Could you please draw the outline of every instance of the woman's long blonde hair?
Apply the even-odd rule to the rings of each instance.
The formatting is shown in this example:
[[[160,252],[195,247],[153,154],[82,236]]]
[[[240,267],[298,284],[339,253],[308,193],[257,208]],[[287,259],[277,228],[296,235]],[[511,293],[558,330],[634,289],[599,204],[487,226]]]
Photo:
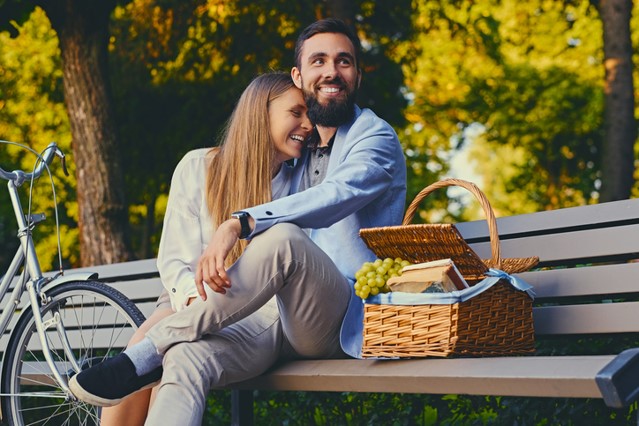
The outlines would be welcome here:
[[[295,86],[289,73],[271,72],[256,77],[243,92],[223,132],[221,146],[212,149],[212,157],[207,174],[207,204],[213,224],[217,228],[221,223],[230,218],[232,212],[268,202],[272,200],[271,182],[273,175],[276,150],[270,136],[269,103]],[[232,249],[227,258],[227,266],[235,262],[245,248],[247,243],[244,239]]]

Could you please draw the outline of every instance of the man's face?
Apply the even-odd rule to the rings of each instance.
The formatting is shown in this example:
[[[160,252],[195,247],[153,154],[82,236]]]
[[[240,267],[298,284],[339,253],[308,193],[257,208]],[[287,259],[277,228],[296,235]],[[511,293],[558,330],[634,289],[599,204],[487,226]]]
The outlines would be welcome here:
[[[300,68],[294,67],[291,74],[296,85],[302,89],[308,109],[308,116],[314,124],[324,127],[336,127],[348,121],[352,118],[357,90],[359,86],[360,74],[355,59],[354,47],[346,35],[336,33],[321,33],[315,35],[304,42],[300,57]]]

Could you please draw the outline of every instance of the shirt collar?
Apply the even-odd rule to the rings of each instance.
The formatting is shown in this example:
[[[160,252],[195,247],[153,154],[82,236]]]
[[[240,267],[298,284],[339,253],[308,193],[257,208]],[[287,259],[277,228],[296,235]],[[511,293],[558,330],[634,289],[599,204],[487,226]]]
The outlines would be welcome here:
[[[309,138],[308,143],[308,147],[311,152],[327,153],[331,151],[337,132],[333,135],[329,141],[327,146],[319,146],[320,138],[316,128],[314,128],[313,132]]]

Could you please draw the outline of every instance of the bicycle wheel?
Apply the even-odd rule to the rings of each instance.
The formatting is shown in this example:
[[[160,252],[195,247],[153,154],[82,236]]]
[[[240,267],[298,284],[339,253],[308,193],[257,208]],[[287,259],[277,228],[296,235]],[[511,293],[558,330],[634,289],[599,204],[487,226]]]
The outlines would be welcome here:
[[[11,425],[99,425],[99,409],[83,402],[69,400],[63,390],[58,386],[44,357],[33,314],[30,307],[20,319],[12,332],[3,363],[2,388],[4,396],[2,405],[3,419]],[[66,283],[45,292],[51,301],[42,308],[43,321],[51,320],[57,314],[64,327],[76,361],[83,369],[120,352],[145,317],[133,303],[117,290],[103,283],[93,281],[79,282]],[[46,338],[63,379],[68,380],[75,372],[73,364],[62,348],[63,337],[54,326],[46,331]]]

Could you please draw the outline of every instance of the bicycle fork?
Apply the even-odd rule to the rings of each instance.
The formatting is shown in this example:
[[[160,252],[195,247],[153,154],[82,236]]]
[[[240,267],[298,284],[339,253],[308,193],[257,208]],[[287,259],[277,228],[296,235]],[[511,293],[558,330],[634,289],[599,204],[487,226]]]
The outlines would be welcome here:
[[[51,353],[46,336],[46,331],[54,325],[61,339],[62,343],[67,359],[72,365],[77,374],[81,369],[74,355],[65,330],[60,319],[59,311],[53,312],[52,318],[44,322],[39,308],[49,302],[45,293],[41,291],[42,279],[37,282],[31,280],[27,282],[27,289],[38,334],[44,357],[51,369],[54,378],[60,387],[65,393],[68,399],[76,400],[70,389],[60,373]]]

